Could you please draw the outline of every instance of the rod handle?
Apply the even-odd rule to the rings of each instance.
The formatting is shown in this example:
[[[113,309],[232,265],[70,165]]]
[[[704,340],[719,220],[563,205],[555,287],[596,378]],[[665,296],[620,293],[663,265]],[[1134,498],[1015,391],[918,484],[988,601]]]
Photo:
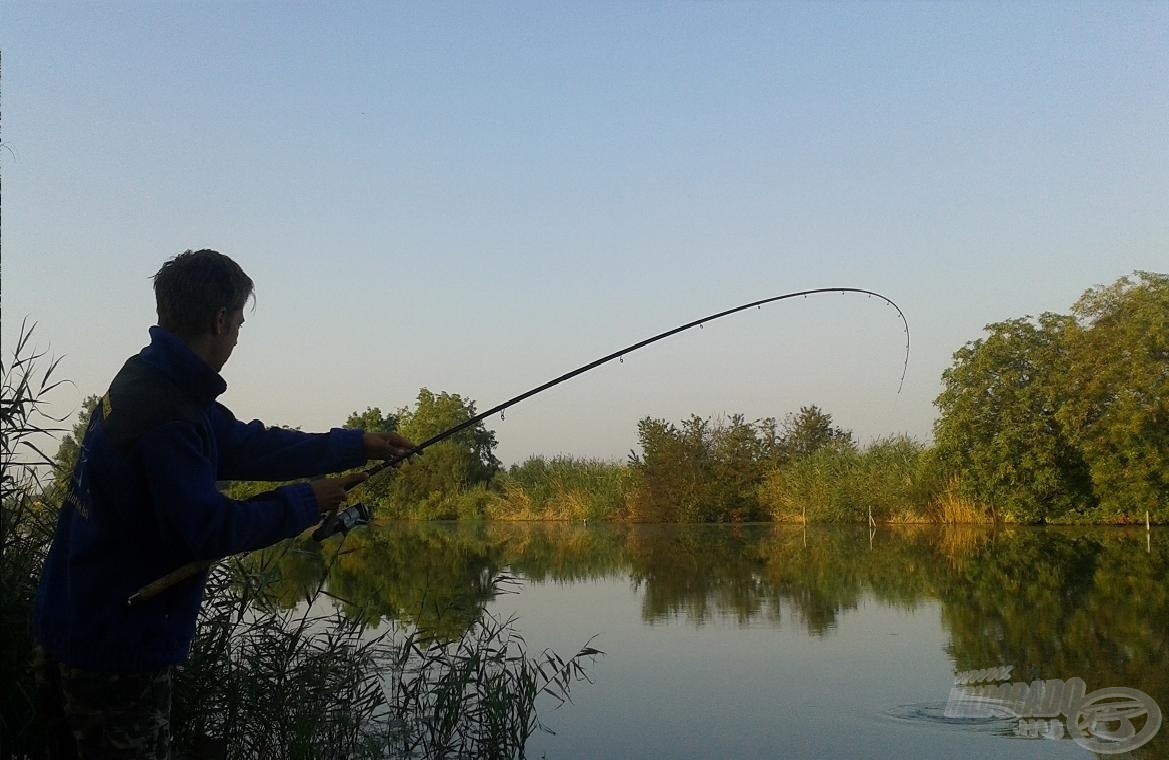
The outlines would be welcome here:
[[[168,574],[144,586],[128,598],[127,607],[134,607],[153,598],[176,584],[209,569],[213,562],[208,560],[196,560],[180,567]]]

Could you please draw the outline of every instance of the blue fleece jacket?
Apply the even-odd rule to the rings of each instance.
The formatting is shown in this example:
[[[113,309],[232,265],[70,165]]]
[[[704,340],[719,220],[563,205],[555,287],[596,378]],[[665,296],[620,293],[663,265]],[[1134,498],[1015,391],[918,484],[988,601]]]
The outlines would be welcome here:
[[[153,326],[150,345],[127,361],[92,414],[39,585],[34,623],[37,639],[57,660],[76,667],[110,671],[151,670],[183,662],[189,653],[206,579],[204,572],[131,609],[126,599],[144,585],[193,560],[214,559],[260,548],[302,532],[319,521],[319,508],[308,484],[288,485],[246,503],[226,498],[215,488],[218,480],[288,480],[342,470],[365,463],[362,431],[336,429],[320,435],[267,427],[259,422],[241,423],[216,398],[227,388],[223,378],[174,335]]]

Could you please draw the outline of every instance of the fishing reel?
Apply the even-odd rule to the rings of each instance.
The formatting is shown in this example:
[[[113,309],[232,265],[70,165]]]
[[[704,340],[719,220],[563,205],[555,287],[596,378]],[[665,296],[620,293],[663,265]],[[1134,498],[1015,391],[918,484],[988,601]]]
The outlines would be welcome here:
[[[370,508],[362,503],[357,503],[324,520],[312,535],[312,539],[317,542],[321,542],[325,539],[338,534],[347,534],[351,529],[366,525],[370,522],[372,515]]]

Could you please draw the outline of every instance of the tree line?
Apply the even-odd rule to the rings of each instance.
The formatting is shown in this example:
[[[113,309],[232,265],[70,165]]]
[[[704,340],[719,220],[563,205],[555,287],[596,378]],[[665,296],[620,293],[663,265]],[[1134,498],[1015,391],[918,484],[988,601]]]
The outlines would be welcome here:
[[[496,435],[482,421],[362,487],[362,497],[380,516],[399,519],[530,519],[668,522],[808,521],[957,522],[1110,522],[1169,521],[1169,275],[1141,272],[1089,290],[1064,314],[1047,313],[988,324],[984,335],[960,348],[943,374],[932,446],[898,434],[863,446],[826,411],[813,404],[783,416],[748,421],[741,413],[719,418],[692,416],[677,422],[647,416],[638,422],[638,446],[624,462],[538,455],[505,469],[495,455]],[[475,402],[460,395],[421,388],[413,404],[385,414],[378,406],[350,414],[344,427],[400,433],[419,442],[475,416]],[[69,473],[94,396],[57,453],[58,473]],[[273,484],[237,484],[230,493],[243,499]],[[60,498],[64,479],[59,477],[50,498]]]

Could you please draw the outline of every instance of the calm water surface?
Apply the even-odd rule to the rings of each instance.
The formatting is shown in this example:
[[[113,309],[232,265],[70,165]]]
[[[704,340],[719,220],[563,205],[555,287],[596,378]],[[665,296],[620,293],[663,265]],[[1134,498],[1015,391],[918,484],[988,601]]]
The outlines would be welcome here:
[[[430,524],[385,524],[350,536],[329,587],[366,615],[401,619],[454,636],[485,611],[505,618],[513,615],[532,652],[548,646],[566,656],[588,641],[607,653],[590,667],[593,683],[577,685],[563,709],[543,702],[542,721],[556,733],[533,736],[528,755],[553,758],[1084,758],[1100,757],[1169,758],[1169,726],[1132,752],[1098,756],[1069,739],[1063,715],[1044,727],[1064,738],[1023,738],[1019,718],[946,718],[944,714],[958,672],[1012,665],[1009,683],[1082,678],[1088,693],[1111,686],[1139,690],[1153,709],[1169,711],[1169,531],[1114,529],[990,529],[917,527],[868,529],[785,526],[586,526],[559,524]],[[521,578],[516,593],[496,594],[491,579],[501,572]],[[1133,715],[1131,731],[1140,732],[1151,716]],[[1097,724],[1097,733],[1126,729],[1115,721]],[[312,568],[289,566],[285,576],[312,575]]]

